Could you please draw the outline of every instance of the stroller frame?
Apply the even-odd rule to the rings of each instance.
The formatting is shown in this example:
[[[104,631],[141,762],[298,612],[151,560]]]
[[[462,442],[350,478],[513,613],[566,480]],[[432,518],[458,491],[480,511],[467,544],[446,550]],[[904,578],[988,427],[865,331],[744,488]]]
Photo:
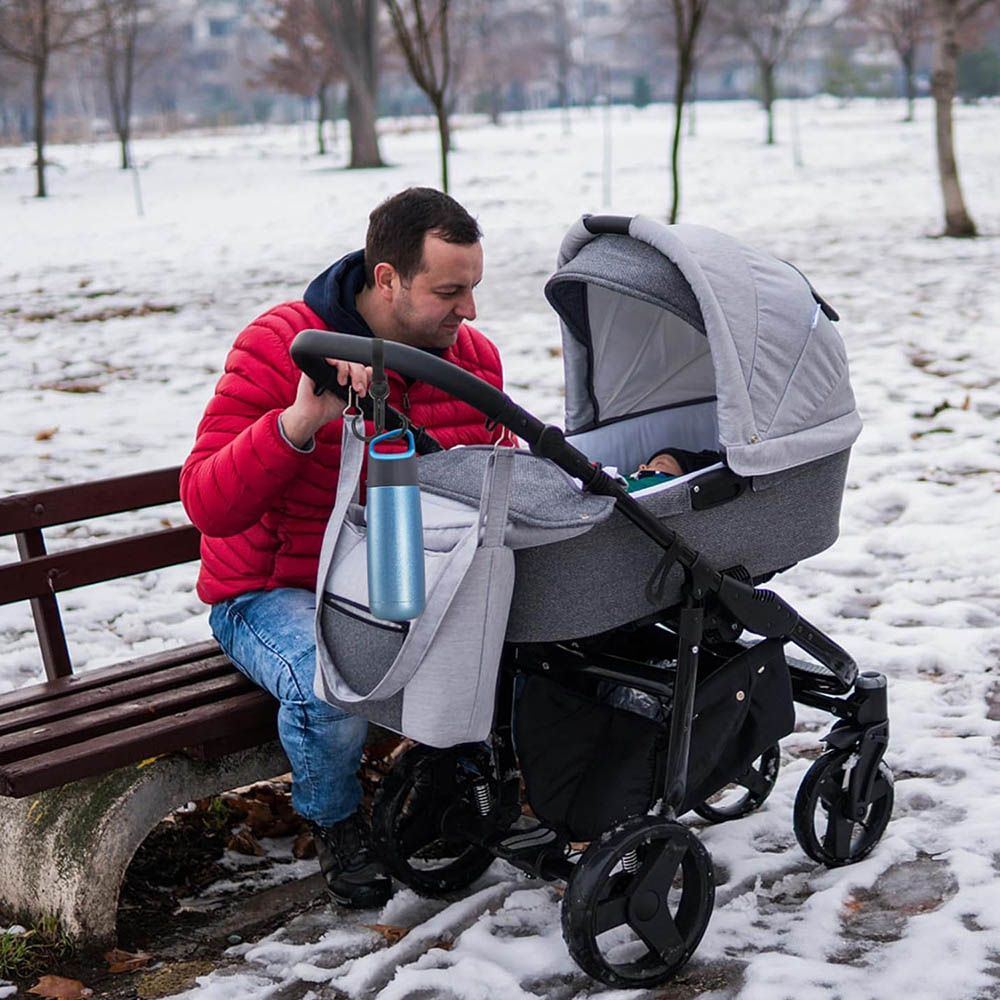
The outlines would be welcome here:
[[[479,409],[492,424],[501,424],[527,442],[533,454],[549,459],[593,493],[615,498],[616,509],[664,550],[658,573],[678,564],[683,569],[682,603],[648,619],[668,628],[677,641],[673,687],[668,686],[663,668],[595,652],[587,641],[505,645],[490,747],[466,745],[440,751],[418,746],[407,752],[383,783],[372,826],[392,872],[419,891],[444,894],[467,886],[499,856],[535,877],[569,883],[563,905],[563,930],[572,955],[585,971],[609,985],[639,987],[665,983],[690,958],[707,925],[715,895],[710,856],[688,827],[677,822],[687,792],[688,768],[700,660],[706,656],[756,668],[791,643],[820,663],[790,662],[793,700],[830,713],[837,721],[823,740],[829,748],[810,768],[795,803],[795,832],[806,854],[829,867],[853,863],[868,855],[881,837],[892,811],[892,778],[882,761],[888,742],[887,685],[883,674],[861,672],[845,650],[772,591],[717,568],[628,494],[626,489],[567,441],[562,428],[544,424],[501,392],[454,365],[404,344],[384,343],[385,365],[408,376],[428,382]],[[504,845],[504,835],[521,814],[519,766],[511,731],[516,677],[534,673],[557,678],[569,668],[575,676],[611,682],[672,699],[665,764],[659,771],[661,796],[647,815],[633,817],[594,841],[574,864],[565,837],[523,837],[517,850]],[[322,390],[339,391],[325,357],[371,365],[373,340],[321,331],[300,332],[291,348],[294,360]],[[469,849],[437,877],[409,864],[413,843],[400,843],[399,824],[406,811],[426,813],[421,829]],[[650,951],[641,960],[616,963],[603,954],[598,939],[607,920],[599,915],[614,910]],[[777,749],[773,748],[773,764],[734,778],[750,795],[734,813],[698,812],[713,819],[737,818],[760,806],[777,777]],[[682,877],[685,889],[678,906],[667,902],[671,884]],[[605,886],[625,884],[630,887],[623,898],[607,898]],[[734,641],[744,629],[762,638],[747,646]],[[817,807],[825,816],[825,829],[813,826]],[[744,482],[727,470],[735,492]],[[666,880],[658,894],[650,879]]]

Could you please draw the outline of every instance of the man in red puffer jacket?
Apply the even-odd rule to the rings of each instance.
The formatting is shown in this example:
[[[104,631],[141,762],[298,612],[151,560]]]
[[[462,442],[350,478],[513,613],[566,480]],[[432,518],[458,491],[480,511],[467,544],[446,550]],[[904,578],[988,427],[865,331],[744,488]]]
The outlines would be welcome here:
[[[220,645],[240,670],[279,699],[278,733],[292,766],[294,807],[313,825],[319,858],[333,900],[356,908],[382,905],[391,895],[391,880],[369,849],[369,831],[357,808],[362,794],[356,774],[368,723],[318,700],[313,691],[316,652],[313,627],[318,556],[338,483],[344,403],[330,392],[315,396],[314,384],[292,361],[288,348],[298,331],[313,328],[393,340],[430,351],[501,388],[503,376],[496,346],[468,324],[476,315],[473,291],[483,275],[479,225],[455,200],[433,189],[411,188],[385,201],[371,213],[365,249],[344,256],[310,283],[302,301],[278,305],[253,321],[237,338],[181,473],[181,497],[189,517],[203,533],[198,594],[212,606],[210,623]],[[482,413],[433,387],[389,372],[389,402],[446,447],[499,441],[504,429],[487,430]],[[334,360],[338,381],[365,395],[371,379],[370,368]]]

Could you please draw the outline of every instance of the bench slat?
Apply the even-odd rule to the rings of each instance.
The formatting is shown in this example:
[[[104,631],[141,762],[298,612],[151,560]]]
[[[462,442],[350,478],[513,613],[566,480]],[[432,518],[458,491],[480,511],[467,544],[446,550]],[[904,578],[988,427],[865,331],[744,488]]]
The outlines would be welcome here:
[[[90,711],[83,711],[52,723],[23,728],[0,738],[0,765],[36,756],[61,747],[70,747],[84,738],[91,739],[113,731],[123,738],[134,725],[143,724],[161,718],[163,731],[173,727],[173,714],[255,689],[254,685],[243,675],[234,671],[225,676],[212,678],[170,690],[135,698],[109,706],[105,705]]]
[[[0,500],[0,536],[30,529],[47,527],[174,502],[179,499],[179,466],[154,471],[12,495]]]
[[[123,681],[113,679],[107,684],[81,691],[71,691],[62,697],[11,711],[0,711],[0,743],[5,736],[41,726],[66,725],[67,719],[102,710],[111,710],[120,705],[140,699],[163,697],[163,692],[184,691],[218,677],[243,677],[225,656],[221,654],[192,664],[182,664],[175,667]]]
[[[265,692],[258,689],[207,705],[181,712],[173,717],[169,728],[165,728],[162,720],[154,720],[131,728],[122,733],[109,733],[69,747],[59,748],[26,760],[0,766],[0,794],[12,797],[21,797],[157,756],[212,741],[224,731],[246,736],[241,750],[261,743],[260,734],[268,725],[276,738],[275,701]]]
[[[200,550],[200,533],[193,525],[185,525],[87,546],[0,566],[0,605],[137,574],[198,559]]]
[[[205,642],[178,647],[158,653],[136,658],[113,665],[86,671],[81,674],[40,684],[34,684],[0,695],[0,713],[45,702],[71,694],[114,682],[121,682],[183,664],[193,664],[199,661],[221,655],[220,648],[213,639]]]

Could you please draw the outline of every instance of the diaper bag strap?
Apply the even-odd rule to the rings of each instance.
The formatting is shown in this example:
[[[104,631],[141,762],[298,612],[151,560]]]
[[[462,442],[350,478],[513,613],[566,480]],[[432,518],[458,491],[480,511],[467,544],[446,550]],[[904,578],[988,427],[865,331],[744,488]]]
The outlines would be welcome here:
[[[328,573],[349,505],[359,495],[360,477],[366,444],[352,433],[349,418],[343,421],[340,468],[334,506],[323,535],[317,576],[316,595],[317,608],[321,608]]]

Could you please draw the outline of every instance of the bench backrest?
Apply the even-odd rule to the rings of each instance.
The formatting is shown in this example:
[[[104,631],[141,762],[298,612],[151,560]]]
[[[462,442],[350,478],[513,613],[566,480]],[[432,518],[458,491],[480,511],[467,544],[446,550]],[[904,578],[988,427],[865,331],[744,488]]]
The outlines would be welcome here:
[[[172,503],[179,499],[179,467],[13,495],[0,499],[0,537],[15,535],[20,560],[0,566],[0,605],[29,599],[46,673],[50,680],[72,674],[72,666],[56,596],[60,592],[199,559],[200,532],[189,524],[108,541],[87,544],[53,554],[47,552],[43,530],[50,527],[89,520],[93,518]]]

